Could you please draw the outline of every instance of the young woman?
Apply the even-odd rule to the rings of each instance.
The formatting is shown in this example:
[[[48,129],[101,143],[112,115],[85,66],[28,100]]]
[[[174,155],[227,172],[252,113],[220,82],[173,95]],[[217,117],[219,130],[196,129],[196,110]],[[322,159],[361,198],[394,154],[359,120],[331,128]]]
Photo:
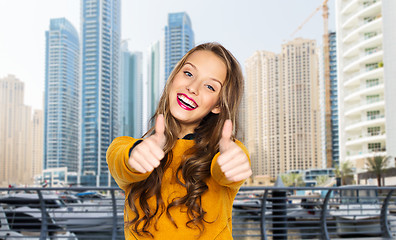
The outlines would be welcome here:
[[[239,64],[230,52],[218,43],[206,43],[195,47],[186,54],[175,67],[168,80],[154,117],[155,125],[146,135],[145,139],[136,139],[129,137],[119,137],[114,140],[107,151],[107,160],[110,172],[119,186],[126,194],[124,214],[126,239],[232,239],[232,205],[239,188],[251,174],[250,162],[247,151],[241,142],[234,139],[234,133],[237,128],[237,113],[243,89],[243,78]]]

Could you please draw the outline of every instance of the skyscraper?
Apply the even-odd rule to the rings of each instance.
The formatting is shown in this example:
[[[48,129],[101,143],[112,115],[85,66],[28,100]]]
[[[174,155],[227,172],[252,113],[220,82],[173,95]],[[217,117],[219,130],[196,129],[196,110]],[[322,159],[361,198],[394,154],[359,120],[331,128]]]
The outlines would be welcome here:
[[[165,83],[164,74],[164,40],[159,40],[154,43],[149,47],[148,54],[148,76],[147,74],[148,84],[147,100],[148,106],[148,117],[152,117],[154,114],[156,109]]]
[[[44,121],[44,152],[43,165],[44,169],[48,169],[62,167],[67,167],[68,171],[77,173],[78,167],[78,154],[79,98],[79,49],[79,43],[78,34],[76,30],[69,21],[64,18],[50,19],[50,28],[46,33],[46,61],[45,84]]]
[[[165,28],[165,79],[166,81],[171,72],[179,60],[195,45],[194,40],[194,33],[192,29],[191,21],[187,13],[183,12],[177,13],[168,13],[168,24]]]
[[[119,128],[119,136],[132,136],[133,132],[132,124],[133,118],[133,111],[132,109],[134,97],[132,93],[133,89],[132,87],[133,81],[131,76],[130,61],[131,54],[128,49],[128,45],[126,41],[121,42],[120,65],[119,91],[119,119],[120,123]]]
[[[143,56],[142,52],[132,52],[130,58],[130,69],[131,73],[132,85],[133,93],[132,91],[133,99],[133,103],[132,107],[133,111],[133,128],[132,137],[140,138],[144,133],[143,128],[144,130],[144,124],[148,124],[143,122],[143,100],[144,96],[143,87]]]
[[[396,20],[396,1],[374,1],[336,0],[337,55],[339,86],[339,127],[340,149],[340,161],[350,161],[358,171],[365,171],[365,165],[368,158],[375,156],[396,156],[396,113],[394,104],[396,100],[395,94],[396,90],[396,46],[394,42],[396,35],[396,29],[392,26]],[[394,161],[389,162],[394,166]]]
[[[274,178],[281,173],[285,173],[291,170],[299,169],[322,168],[319,95],[318,57],[316,51],[316,44],[314,40],[296,39],[282,45],[282,52],[278,54],[266,51],[258,51],[245,62],[246,72],[246,84],[244,98],[244,102],[246,109],[244,118],[245,134],[245,143],[251,155],[253,175],[268,175]]]
[[[24,83],[22,82],[13,75],[8,75],[9,76],[0,79],[0,167],[0,186],[6,187],[10,184],[21,184],[25,185],[33,183],[32,172],[32,136],[31,107],[24,105]]]
[[[110,186],[111,179],[106,162],[106,151],[111,142],[118,134],[118,89],[119,67],[120,31],[120,0],[81,0],[81,7],[82,15],[81,24],[81,37],[82,41],[81,52],[82,72],[81,123],[80,176],[80,184],[94,186]]]
[[[121,61],[119,91],[119,103],[120,109],[119,113],[120,123],[120,136],[131,136],[139,139],[143,134],[143,81],[142,58],[142,52],[134,52],[132,53],[128,51],[128,47],[126,42],[123,42],[121,50]]]
[[[32,135],[32,169],[31,169],[33,176],[37,176],[41,175],[43,168],[43,151],[44,147],[43,145],[44,121],[44,117],[43,110],[34,110],[33,116]]]
[[[339,120],[338,111],[338,90],[337,67],[337,53],[336,36],[336,32],[329,32],[329,54],[330,60],[329,58],[330,68],[330,89],[331,125],[331,139],[332,153],[331,151],[332,159],[332,166],[329,167],[334,167],[339,165],[339,128],[338,124]]]

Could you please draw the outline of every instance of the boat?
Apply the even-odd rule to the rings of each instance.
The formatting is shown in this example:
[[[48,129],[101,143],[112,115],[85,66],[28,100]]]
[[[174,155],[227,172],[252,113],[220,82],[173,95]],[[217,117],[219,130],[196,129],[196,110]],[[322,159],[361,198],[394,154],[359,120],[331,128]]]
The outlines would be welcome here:
[[[41,227],[42,223],[41,214],[38,209],[33,209],[29,207],[25,207],[9,208],[6,205],[4,209],[2,205],[0,205],[0,239],[14,240],[17,239],[31,239],[36,237],[40,237],[41,231]],[[63,228],[55,224],[50,217],[47,218],[48,236],[46,239],[57,239],[64,240],[68,239],[73,240],[78,240],[74,233],[67,231]]]
[[[72,196],[51,194],[43,194],[43,198],[48,216],[59,226],[64,227],[67,231],[78,232],[111,231],[113,228],[113,213],[112,206],[103,206],[99,204],[93,203],[90,204],[81,202],[78,198]],[[27,193],[14,193],[0,199],[0,203],[6,204],[11,208],[17,210],[24,206],[29,207],[31,212],[37,211],[36,212],[41,215],[40,205],[40,201],[37,194]],[[117,210],[117,219],[123,219],[123,213]],[[120,224],[117,225],[121,227]]]

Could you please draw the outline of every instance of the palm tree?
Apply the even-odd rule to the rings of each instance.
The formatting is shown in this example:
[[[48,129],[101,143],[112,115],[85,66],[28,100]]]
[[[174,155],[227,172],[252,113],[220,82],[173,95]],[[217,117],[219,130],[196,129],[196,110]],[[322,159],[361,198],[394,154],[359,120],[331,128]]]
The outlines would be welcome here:
[[[354,175],[352,174],[354,173],[350,162],[348,161],[346,161],[341,163],[341,168],[338,164],[335,169],[335,174],[337,178],[341,178],[341,184],[344,185],[346,184],[346,179]]]
[[[301,174],[295,173],[287,173],[289,174],[285,174],[281,175],[281,178],[285,186],[288,187],[292,186],[296,187],[300,187],[305,186],[305,184]]]
[[[317,186],[322,186],[330,179],[329,176],[325,175],[321,175],[316,177]]]
[[[378,186],[381,187],[381,179],[387,167],[389,160],[392,157],[388,156],[374,156],[371,158],[367,158],[366,165],[368,171],[372,172],[376,175],[377,181]]]

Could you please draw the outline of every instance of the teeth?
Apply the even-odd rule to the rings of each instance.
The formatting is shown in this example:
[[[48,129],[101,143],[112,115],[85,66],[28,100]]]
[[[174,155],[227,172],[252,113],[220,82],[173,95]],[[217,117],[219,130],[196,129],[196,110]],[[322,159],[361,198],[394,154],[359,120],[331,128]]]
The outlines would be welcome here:
[[[180,100],[184,103],[188,105],[188,106],[192,108],[196,108],[197,106],[194,102],[183,95],[178,95],[179,100]]]

